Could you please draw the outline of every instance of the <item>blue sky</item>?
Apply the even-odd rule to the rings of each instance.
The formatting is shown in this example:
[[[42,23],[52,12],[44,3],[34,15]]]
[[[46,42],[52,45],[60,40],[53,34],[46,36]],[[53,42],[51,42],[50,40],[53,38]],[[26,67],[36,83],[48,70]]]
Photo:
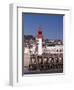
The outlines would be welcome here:
[[[58,14],[54,15],[46,14],[41,14],[27,13],[25,14],[24,12],[22,15],[23,25],[24,35],[31,35],[36,36],[39,28],[40,26],[42,29],[44,38],[52,39],[56,39],[63,40],[63,15],[56,15]]]

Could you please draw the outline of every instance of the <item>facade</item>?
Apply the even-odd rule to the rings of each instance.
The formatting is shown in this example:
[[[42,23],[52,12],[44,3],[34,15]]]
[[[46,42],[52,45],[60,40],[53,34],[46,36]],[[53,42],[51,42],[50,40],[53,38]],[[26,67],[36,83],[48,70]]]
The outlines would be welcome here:
[[[54,46],[46,46],[46,48],[44,50],[45,53],[58,54],[62,54],[63,52],[63,45],[56,45]]]

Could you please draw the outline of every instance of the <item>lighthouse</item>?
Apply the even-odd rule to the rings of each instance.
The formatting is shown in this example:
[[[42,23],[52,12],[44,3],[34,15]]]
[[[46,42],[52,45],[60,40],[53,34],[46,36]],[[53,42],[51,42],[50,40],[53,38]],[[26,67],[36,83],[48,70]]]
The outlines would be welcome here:
[[[42,32],[43,31],[39,30],[37,36],[37,42],[38,54],[39,56],[42,55],[43,51],[42,50],[42,41],[43,37]]]

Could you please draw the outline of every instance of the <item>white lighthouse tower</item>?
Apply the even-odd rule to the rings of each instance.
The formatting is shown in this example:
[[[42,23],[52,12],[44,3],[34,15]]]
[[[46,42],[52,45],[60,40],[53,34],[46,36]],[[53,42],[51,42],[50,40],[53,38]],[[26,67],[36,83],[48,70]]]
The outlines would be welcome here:
[[[38,55],[42,55],[43,51],[42,50],[42,41],[43,37],[42,32],[40,29],[38,32],[37,38],[37,42],[38,46],[37,44],[38,48]]]

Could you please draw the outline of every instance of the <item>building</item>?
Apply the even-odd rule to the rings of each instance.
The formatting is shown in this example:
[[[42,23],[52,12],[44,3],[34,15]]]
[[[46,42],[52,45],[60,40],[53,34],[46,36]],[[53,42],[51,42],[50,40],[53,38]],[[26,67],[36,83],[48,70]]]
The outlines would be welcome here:
[[[42,31],[38,31],[38,33],[36,39],[37,45],[38,55],[42,55],[43,51],[42,42],[43,38]]]

